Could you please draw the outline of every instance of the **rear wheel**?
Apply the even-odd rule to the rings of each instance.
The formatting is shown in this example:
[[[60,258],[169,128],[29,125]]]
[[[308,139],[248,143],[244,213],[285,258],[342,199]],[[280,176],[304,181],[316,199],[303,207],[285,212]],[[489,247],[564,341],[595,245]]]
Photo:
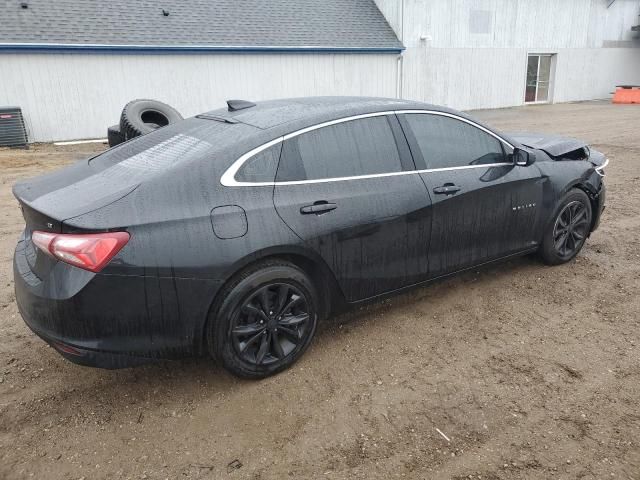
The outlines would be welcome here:
[[[237,275],[221,293],[219,304],[213,311],[214,316],[210,319],[207,333],[210,353],[221,361],[224,367],[235,375],[251,378],[264,378],[289,367],[304,353],[315,333],[317,321],[317,293],[309,277],[297,267],[287,262],[271,261],[254,266]]]
[[[574,189],[567,193],[560,203],[552,222],[547,226],[540,251],[540,256],[545,263],[552,265],[565,263],[573,259],[579,252],[583,246],[590,231],[592,216],[592,210],[589,198],[582,190]]]

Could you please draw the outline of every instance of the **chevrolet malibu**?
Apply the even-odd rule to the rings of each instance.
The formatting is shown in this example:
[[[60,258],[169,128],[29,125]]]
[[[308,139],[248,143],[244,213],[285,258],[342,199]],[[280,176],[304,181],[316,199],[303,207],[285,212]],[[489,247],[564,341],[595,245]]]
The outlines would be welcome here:
[[[62,170],[16,184],[13,191],[20,204],[26,225],[15,250],[14,271],[17,304],[27,325],[66,358],[80,364],[108,368],[130,366],[155,359],[208,354],[235,375],[260,379],[292,365],[308,348],[319,321],[341,308],[352,306],[484,264],[534,252],[547,264],[562,264],[574,258],[597,225],[605,204],[604,170],[606,157],[578,140],[538,134],[503,134],[457,111],[417,102],[378,98],[322,97],[261,102],[229,100],[228,107],[196,116],[132,140]]]

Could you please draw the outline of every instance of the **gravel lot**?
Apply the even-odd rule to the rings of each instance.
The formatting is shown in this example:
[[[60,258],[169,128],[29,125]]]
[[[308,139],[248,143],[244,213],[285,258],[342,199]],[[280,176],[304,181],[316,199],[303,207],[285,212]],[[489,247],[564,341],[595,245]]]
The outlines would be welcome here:
[[[38,145],[27,151],[0,149],[0,237],[2,257],[0,264],[0,479],[74,479],[131,478],[166,479],[398,478],[481,479],[618,478],[640,480],[640,106],[614,106],[602,101],[475,112],[478,117],[506,131],[530,130],[582,137],[610,157],[608,206],[601,225],[574,262],[551,269],[527,257],[453,278],[327,321],[307,354],[292,370],[260,382],[236,380],[206,360],[186,360],[117,371],[84,368],[65,361],[27,329],[17,311],[13,291],[11,256],[23,221],[10,189],[15,180],[59,167],[105,147],[98,144],[69,147]]]

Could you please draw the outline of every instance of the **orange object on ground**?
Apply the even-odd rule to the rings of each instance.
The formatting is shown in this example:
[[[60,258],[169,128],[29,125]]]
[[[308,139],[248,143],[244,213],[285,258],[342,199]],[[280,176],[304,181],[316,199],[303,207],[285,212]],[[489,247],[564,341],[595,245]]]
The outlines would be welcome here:
[[[613,99],[613,103],[620,104],[640,104],[640,86],[636,85],[621,85],[616,87],[616,90]]]

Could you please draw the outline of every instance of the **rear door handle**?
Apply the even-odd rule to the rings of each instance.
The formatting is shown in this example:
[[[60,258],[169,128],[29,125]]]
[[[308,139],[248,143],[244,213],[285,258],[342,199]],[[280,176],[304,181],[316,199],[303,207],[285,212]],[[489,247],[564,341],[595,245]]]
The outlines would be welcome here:
[[[317,215],[331,211],[337,208],[337,204],[324,201],[317,201],[312,205],[304,206],[300,208],[300,213],[303,214],[317,214]]]
[[[442,186],[436,187],[432,190],[436,194],[441,194],[452,195],[456,193],[462,189],[458,186],[451,183],[447,183]]]

